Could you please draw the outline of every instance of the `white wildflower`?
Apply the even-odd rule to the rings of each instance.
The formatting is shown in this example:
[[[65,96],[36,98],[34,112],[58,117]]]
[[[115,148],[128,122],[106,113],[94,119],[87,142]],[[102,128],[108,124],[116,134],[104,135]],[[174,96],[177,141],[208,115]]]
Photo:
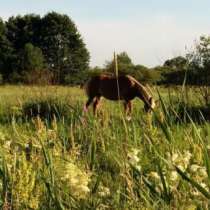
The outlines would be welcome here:
[[[172,181],[176,181],[178,179],[178,175],[176,171],[172,171],[170,175],[170,180]]]
[[[185,171],[185,169],[183,165],[180,164],[176,166],[182,171]]]
[[[104,186],[100,186],[99,189],[98,194],[102,197],[106,197],[110,195],[110,189],[109,188]]]
[[[129,154],[131,154],[137,156],[140,152],[140,150],[135,148],[132,148]]]
[[[128,153],[128,155],[127,153],[128,159],[130,164],[135,167],[139,167],[138,163],[140,159],[139,159],[138,155],[140,151],[138,149],[132,148]]]
[[[57,135],[56,130],[48,129],[47,131],[47,135],[49,139],[54,140],[56,139]]]
[[[187,150],[188,151],[184,151],[184,160],[187,162],[189,162],[192,156],[192,154]]]
[[[149,173],[149,177],[153,178],[157,180],[160,180],[160,177],[158,173],[153,171]]]
[[[182,153],[184,154],[174,153],[169,157],[171,160],[172,165],[176,165],[178,167],[183,171],[185,171],[187,168],[189,164],[190,160],[192,156],[192,154],[188,151],[187,150]],[[173,167],[169,168],[172,169],[172,168]]]
[[[76,165],[72,163],[67,163],[69,164],[65,164],[64,167],[60,170],[58,171],[59,175],[61,170],[62,170],[62,175],[61,180],[63,180],[67,186],[69,186],[73,195],[78,197],[79,198],[84,198],[90,191],[88,184],[90,180],[90,174],[80,170]]]
[[[77,190],[81,192],[78,193],[82,194],[86,194],[90,192],[90,190],[87,186],[83,185],[78,185]]]
[[[0,131],[0,140],[3,140],[3,142],[6,138],[4,133]]]
[[[141,169],[141,166],[140,165],[136,165],[135,167],[140,173]]]
[[[200,167],[198,171],[199,175],[204,178],[206,178],[208,175],[205,167]]]
[[[72,186],[73,185],[77,185],[79,181],[77,178],[78,177],[69,177],[69,175],[67,175],[66,178],[68,178]]]
[[[12,141],[6,141],[3,146],[5,149],[10,149],[11,147]]]
[[[204,183],[203,182],[199,184],[205,189],[208,190],[208,186]]]
[[[193,190],[192,193],[194,196],[199,196],[200,194],[197,190]]]
[[[131,165],[136,166],[138,163],[139,162],[139,158],[136,156],[130,156],[130,157],[129,161]]]
[[[174,164],[176,162],[179,157],[178,153],[174,153],[175,154],[172,154],[171,160]]]
[[[200,167],[200,166],[196,164],[192,164],[190,167],[190,171],[194,173],[194,172],[198,172],[197,171]]]

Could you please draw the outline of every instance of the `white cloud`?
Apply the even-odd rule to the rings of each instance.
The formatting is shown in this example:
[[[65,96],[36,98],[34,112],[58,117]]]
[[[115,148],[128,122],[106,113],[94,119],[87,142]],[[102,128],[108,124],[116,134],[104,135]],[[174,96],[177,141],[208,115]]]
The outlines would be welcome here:
[[[162,64],[167,59],[171,57],[181,55],[185,53],[185,47],[190,48],[193,44],[194,40],[199,38],[200,35],[207,34],[210,27],[210,23],[207,27],[201,24],[188,23],[171,16],[160,16],[158,17],[150,17],[150,19],[141,18],[134,20],[102,21],[103,20],[85,21],[81,21],[77,22],[77,25],[91,54],[91,65],[93,66],[97,65],[102,66],[105,62],[105,60],[110,60],[113,55],[114,50],[119,53],[119,52],[126,51],[132,59],[135,64],[142,64],[148,66],[153,66]]]

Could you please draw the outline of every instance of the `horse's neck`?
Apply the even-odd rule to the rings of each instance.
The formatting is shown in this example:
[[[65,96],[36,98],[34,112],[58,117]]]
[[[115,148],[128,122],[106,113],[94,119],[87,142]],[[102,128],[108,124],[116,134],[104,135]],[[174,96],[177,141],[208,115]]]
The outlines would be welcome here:
[[[149,102],[151,98],[151,96],[148,92],[144,86],[139,83],[137,85],[137,92],[138,96],[144,103],[149,105]]]

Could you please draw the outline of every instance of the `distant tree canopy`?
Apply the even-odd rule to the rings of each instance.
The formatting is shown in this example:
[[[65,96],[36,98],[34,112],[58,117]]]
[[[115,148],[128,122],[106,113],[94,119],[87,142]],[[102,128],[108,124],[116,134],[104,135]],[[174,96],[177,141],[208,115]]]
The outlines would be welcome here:
[[[159,78],[160,74],[157,72],[155,72],[146,67],[142,65],[134,65],[131,59],[126,52],[122,52],[117,55],[117,59],[118,67],[119,74],[129,74],[133,76],[142,82],[149,83],[155,83]],[[113,58],[111,61],[107,61],[103,70],[101,71],[115,73],[115,62]],[[98,70],[97,72],[99,72]]]
[[[122,52],[117,55],[117,60],[119,73],[125,73],[131,71],[133,67],[133,64],[131,59],[126,52]],[[114,74],[115,70],[115,62],[113,58],[111,61],[107,61],[105,65],[105,70],[108,72],[113,72]]]
[[[210,85],[210,36],[201,36],[198,42],[195,43],[195,45],[194,50],[186,55],[186,57],[179,56],[171,59],[167,60],[160,69],[160,70],[162,77],[160,83],[169,84],[182,84],[185,78],[186,78],[186,84],[193,85]]]
[[[194,84],[210,85],[210,36],[201,36],[199,42],[196,43],[194,51],[188,54],[187,57],[189,61],[189,82],[193,83]]]
[[[118,60],[118,68],[120,74],[129,74],[134,76],[134,77],[142,82],[148,83],[165,84],[172,85],[170,84],[177,85],[182,85],[186,78],[186,84],[193,85],[210,85],[210,36],[201,36],[199,40],[195,45],[195,48],[189,53],[185,56],[179,56],[169,59],[164,62],[162,66],[157,66],[153,68],[148,68],[144,66],[140,65],[134,65],[131,59],[126,52],[122,52],[117,56]],[[102,71],[106,71],[114,73],[115,67],[114,60],[110,60],[112,61],[106,62],[105,67]]]
[[[185,76],[186,71],[188,68],[188,61],[185,57],[179,56],[178,56],[171,59],[166,60],[161,68],[159,68],[160,73],[161,72],[162,79],[158,82],[160,83],[165,84],[174,84],[179,85],[183,83]],[[157,70],[158,68],[154,68]]]
[[[15,78],[21,79],[26,72],[41,71],[47,69],[53,75],[55,83],[64,83],[66,79],[79,72],[82,72],[88,69],[89,61],[89,53],[74,23],[67,15],[63,15],[53,12],[46,14],[42,19],[40,16],[31,14],[30,15],[11,17],[6,22],[0,21],[0,73],[2,74],[5,81],[9,81]]]

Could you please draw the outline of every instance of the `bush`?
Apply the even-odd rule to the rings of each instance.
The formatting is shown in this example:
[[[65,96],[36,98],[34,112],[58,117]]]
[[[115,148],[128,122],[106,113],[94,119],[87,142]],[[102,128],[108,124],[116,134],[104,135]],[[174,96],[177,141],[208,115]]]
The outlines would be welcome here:
[[[42,69],[44,70],[35,70],[27,72],[27,71],[23,73],[23,79],[24,83],[32,85],[32,84],[43,85],[48,85],[53,83],[53,77],[54,77],[52,72],[46,69]]]
[[[23,104],[22,110],[23,112],[23,116],[27,118],[31,118],[39,116],[40,118],[50,120],[50,121],[55,117],[58,119],[68,118],[69,116],[69,114],[72,110],[70,106],[67,103],[55,98],[51,98],[49,99],[43,99],[26,102],[27,103]]]

